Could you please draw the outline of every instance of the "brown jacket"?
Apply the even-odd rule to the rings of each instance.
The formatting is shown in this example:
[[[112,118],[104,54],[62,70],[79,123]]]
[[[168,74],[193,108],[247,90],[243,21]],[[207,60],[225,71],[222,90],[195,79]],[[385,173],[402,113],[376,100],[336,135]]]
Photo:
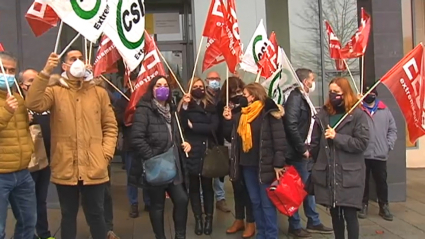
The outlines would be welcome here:
[[[33,144],[29,129],[29,124],[28,113],[23,100],[19,94],[14,93],[14,97],[18,100],[18,107],[13,115],[3,107],[6,103],[7,92],[0,89],[0,173],[10,173],[22,170],[28,167],[33,151]]]
[[[77,82],[67,80],[56,75],[52,75],[50,81],[53,85],[48,87],[49,79],[41,74],[39,74],[34,81],[26,97],[26,104],[29,109],[38,112],[42,112],[50,110],[51,116],[51,182],[63,185],[77,185],[78,181],[82,181],[86,185],[90,185],[103,183],[109,181],[107,167],[114,154],[117,138],[118,131],[117,124],[110,100],[105,89],[95,84],[94,81],[84,82],[82,86],[78,86]]]

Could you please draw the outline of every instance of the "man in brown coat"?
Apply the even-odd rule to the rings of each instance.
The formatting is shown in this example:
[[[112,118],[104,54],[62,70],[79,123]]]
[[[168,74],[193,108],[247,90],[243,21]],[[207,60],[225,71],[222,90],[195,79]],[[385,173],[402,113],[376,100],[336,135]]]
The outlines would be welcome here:
[[[109,180],[107,168],[114,154],[118,131],[115,117],[108,94],[104,88],[95,85],[88,75],[82,53],[77,50],[70,50],[63,55],[62,62],[63,73],[54,86],[48,86],[50,75],[59,62],[58,56],[54,53],[50,55],[44,68],[37,76],[27,94],[26,104],[29,109],[36,112],[43,112],[50,109],[51,117],[51,181],[56,184],[62,213],[61,228],[61,238],[66,239],[76,239],[76,221],[81,193],[82,205],[93,239],[106,239],[107,233],[104,216],[104,195],[106,184]]]

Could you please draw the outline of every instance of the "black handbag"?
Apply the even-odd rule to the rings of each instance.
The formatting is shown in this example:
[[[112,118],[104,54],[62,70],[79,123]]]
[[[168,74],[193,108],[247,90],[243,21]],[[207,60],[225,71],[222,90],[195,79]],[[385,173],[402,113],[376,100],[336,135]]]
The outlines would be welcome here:
[[[212,178],[220,178],[229,175],[229,150],[227,146],[218,145],[218,141],[215,132],[211,131],[214,138],[215,144],[213,147],[209,148],[207,143],[207,148],[204,159],[203,158],[202,175],[203,177]]]

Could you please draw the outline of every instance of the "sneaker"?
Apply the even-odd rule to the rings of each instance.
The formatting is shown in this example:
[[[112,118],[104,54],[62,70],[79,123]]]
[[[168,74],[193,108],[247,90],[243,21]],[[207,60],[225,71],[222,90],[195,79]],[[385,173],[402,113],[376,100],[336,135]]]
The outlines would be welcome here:
[[[113,231],[109,231],[107,234],[107,239],[120,239]]]
[[[388,204],[383,204],[385,205],[380,206],[379,212],[379,216],[380,216],[385,220],[389,221],[393,221],[393,216],[390,212]]]
[[[333,229],[325,226],[322,224],[320,224],[315,226],[311,225],[308,225],[307,227],[307,231],[311,233],[329,234],[331,234],[333,233]]]
[[[297,238],[311,238],[311,234],[306,230],[302,228],[300,229],[289,229],[288,233],[289,235],[294,237]]]
[[[368,212],[368,205],[366,204],[364,204],[361,211],[358,212],[358,218],[363,219],[367,218]]]
[[[224,198],[223,200],[217,201],[216,204],[216,208],[221,211],[224,212],[228,213],[231,212],[231,211],[227,205],[226,201],[225,200]]]
[[[139,211],[138,204],[133,204],[132,206],[131,204],[129,215],[130,218],[135,218],[139,217]]]

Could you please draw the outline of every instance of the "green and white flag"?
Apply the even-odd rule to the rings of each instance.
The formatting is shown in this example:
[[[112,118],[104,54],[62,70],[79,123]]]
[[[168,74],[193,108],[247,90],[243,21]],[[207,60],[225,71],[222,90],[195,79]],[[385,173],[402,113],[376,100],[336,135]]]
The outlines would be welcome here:
[[[108,19],[108,15],[110,15],[110,7],[107,0],[83,0],[85,1],[77,0],[46,0],[47,4],[55,11],[62,21],[74,29],[82,35],[88,40],[92,42],[96,42],[102,33]]]
[[[268,45],[270,45],[270,42],[267,36],[267,32],[263,23],[262,19],[254,33],[253,37],[249,43],[247,47],[244,55],[240,64],[240,68],[245,71],[250,72],[257,75],[259,69],[257,63],[261,60],[262,56],[267,49]]]
[[[286,55],[285,51],[279,46],[278,57],[278,70],[270,77],[261,83],[264,87],[269,97],[273,99],[276,103],[282,105],[285,101],[285,96],[293,89],[299,85],[299,80],[298,82],[297,76],[293,69],[289,60]]]
[[[108,0],[111,10],[111,14],[105,27],[104,32],[112,41],[123,58],[128,68],[132,71],[141,63],[145,55],[144,49],[145,43],[145,38],[144,34],[145,30],[145,11],[144,0]]]

